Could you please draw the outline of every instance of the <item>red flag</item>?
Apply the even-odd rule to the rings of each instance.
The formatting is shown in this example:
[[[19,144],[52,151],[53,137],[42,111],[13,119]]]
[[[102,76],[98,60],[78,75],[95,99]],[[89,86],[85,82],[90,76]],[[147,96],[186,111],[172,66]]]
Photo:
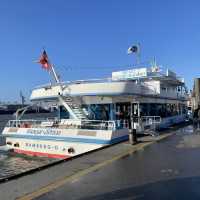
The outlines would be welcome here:
[[[44,50],[38,62],[39,63],[43,66],[41,67],[47,70],[49,70],[51,67],[51,65],[48,59],[48,57],[46,51]]]

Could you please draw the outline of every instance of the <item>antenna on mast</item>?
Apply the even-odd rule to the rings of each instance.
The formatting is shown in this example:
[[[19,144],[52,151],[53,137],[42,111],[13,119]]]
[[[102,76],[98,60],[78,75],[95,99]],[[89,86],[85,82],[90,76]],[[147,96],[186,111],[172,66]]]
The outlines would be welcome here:
[[[157,64],[156,59],[156,57],[154,56],[152,61],[150,62],[151,66],[151,71],[154,72],[160,72],[160,68]]]
[[[156,67],[157,66],[156,57],[154,56],[152,60],[150,62],[151,67]]]

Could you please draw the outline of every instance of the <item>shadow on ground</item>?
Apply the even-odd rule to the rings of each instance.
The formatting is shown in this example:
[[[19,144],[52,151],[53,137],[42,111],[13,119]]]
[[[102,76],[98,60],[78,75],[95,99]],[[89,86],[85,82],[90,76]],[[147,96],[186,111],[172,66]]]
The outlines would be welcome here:
[[[118,200],[122,199],[139,200],[180,200],[178,199],[185,200],[195,200],[200,199],[200,177],[191,177],[187,178],[179,178],[165,181],[161,181],[153,183],[146,184],[142,186],[132,187],[127,187],[123,189],[116,190],[108,193],[98,195],[88,196],[84,198],[78,199],[81,200],[113,200],[118,199]]]

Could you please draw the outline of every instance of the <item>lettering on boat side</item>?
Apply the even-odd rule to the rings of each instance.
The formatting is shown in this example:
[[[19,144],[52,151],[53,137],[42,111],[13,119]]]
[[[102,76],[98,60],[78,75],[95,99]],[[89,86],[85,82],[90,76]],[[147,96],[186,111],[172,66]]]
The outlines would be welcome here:
[[[26,133],[36,135],[61,135],[61,130],[47,129],[27,129]]]
[[[33,143],[25,143],[25,146],[31,148],[35,148],[46,149],[59,150],[59,149],[58,145],[43,144]],[[61,148],[62,149],[65,147]]]

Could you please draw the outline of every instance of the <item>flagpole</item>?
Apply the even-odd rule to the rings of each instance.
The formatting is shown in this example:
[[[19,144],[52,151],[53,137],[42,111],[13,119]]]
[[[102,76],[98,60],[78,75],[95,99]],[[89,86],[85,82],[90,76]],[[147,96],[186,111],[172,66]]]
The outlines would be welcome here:
[[[63,87],[59,78],[56,72],[55,71],[54,66],[55,65],[51,64],[51,71],[56,82],[60,87],[61,91],[63,91]]]
[[[136,59],[136,64],[139,65],[140,63],[140,43],[138,43],[137,46]]]
[[[57,74],[56,74],[53,64],[51,64],[51,70],[53,74],[54,80],[55,78],[56,83],[60,83],[60,81]]]

